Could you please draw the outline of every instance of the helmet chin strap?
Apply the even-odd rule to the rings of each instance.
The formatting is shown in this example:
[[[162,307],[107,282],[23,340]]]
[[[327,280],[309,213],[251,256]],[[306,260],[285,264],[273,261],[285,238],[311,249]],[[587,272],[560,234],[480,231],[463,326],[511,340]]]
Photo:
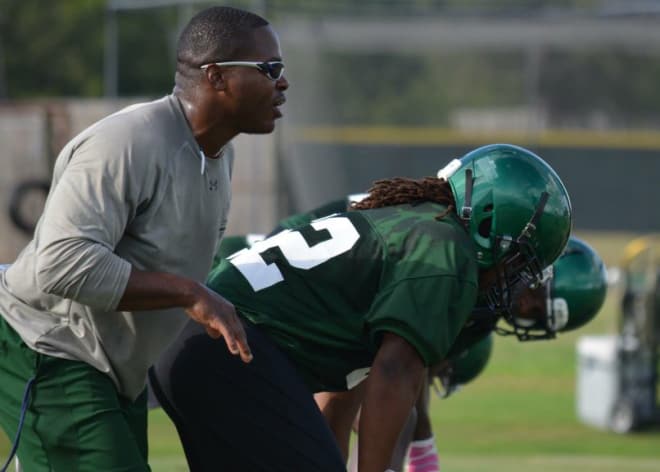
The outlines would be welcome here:
[[[472,216],[472,209],[471,202],[473,190],[473,178],[472,169],[465,169],[465,181],[466,185],[465,190],[464,202],[459,215],[464,222],[468,222]]]
[[[536,229],[540,218],[549,198],[549,193],[545,191],[541,194],[539,202],[529,222],[525,226],[517,239],[520,240],[523,238],[527,239],[531,239],[533,233]]]

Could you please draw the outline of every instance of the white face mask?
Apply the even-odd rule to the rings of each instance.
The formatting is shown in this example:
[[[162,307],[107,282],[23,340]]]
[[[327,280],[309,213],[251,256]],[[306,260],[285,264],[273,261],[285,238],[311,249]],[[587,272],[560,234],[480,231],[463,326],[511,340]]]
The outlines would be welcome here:
[[[517,326],[524,328],[531,328],[536,324],[536,320],[532,319],[515,317],[515,322]]]
[[[567,302],[564,298],[548,298],[547,303],[547,307],[548,313],[552,315],[549,319],[550,328],[556,332],[565,327],[569,319],[569,310]]]

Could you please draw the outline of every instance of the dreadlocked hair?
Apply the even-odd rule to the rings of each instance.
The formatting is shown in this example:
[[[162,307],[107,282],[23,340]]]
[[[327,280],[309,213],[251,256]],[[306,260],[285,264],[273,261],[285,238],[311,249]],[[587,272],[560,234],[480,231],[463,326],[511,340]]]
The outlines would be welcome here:
[[[426,177],[419,179],[396,177],[394,178],[375,181],[373,185],[369,190],[368,196],[362,200],[351,204],[351,209],[362,210],[379,208],[401,204],[416,204],[428,201],[444,205],[448,208],[436,216],[436,220],[440,220],[456,209],[455,200],[449,184],[446,180],[433,177]]]

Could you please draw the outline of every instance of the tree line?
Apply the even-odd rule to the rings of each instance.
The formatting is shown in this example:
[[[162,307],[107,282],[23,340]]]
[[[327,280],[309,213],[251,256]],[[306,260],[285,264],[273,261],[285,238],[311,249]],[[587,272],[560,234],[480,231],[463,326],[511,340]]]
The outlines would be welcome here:
[[[537,78],[530,92],[524,55],[518,52],[483,53],[430,55],[350,53],[323,52],[323,93],[328,93],[327,108],[303,118],[312,122],[380,124],[423,124],[446,125],[452,111],[459,107],[478,108],[516,107],[533,105],[546,111],[554,123],[570,122],[578,125],[596,115],[606,116],[608,126],[625,127],[657,127],[660,104],[660,54],[604,48],[600,50],[544,50],[539,58]],[[108,3],[104,0],[41,1],[37,0],[0,0],[0,100],[16,100],[49,97],[101,97],[104,92],[105,23]],[[118,45],[118,93],[122,96],[159,96],[170,91],[173,84],[174,48],[182,13],[181,6],[116,12]],[[598,3],[586,0],[507,2],[413,0],[408,4],[418,9],[446,7],[454,13],[460,5],[514,7],[523,4],[540,8],[558,4],[578,7]],[[251,9],[258,9],[272,19],[300,5],[300,0],[247,0],[232,3]],[[339,9],[345,1],[305,0],[310,15]],[[370,1],[361,4],[373,8],[400,5],[398,0]],[[210,3],[200,2],[185,10],[186,15]],[[305,81],[305,77],[295,77],[295,82]]]

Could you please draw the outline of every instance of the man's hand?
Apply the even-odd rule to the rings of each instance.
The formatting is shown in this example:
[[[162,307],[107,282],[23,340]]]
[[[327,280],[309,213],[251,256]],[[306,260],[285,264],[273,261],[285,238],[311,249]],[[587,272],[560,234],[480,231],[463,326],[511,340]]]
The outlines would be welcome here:
[[[252,355],[246,337],[245,331],[233,305],[228,301],[202,284],[188,278],[169,273],[140,271],[133,268],[125,291],[117,307],[118,311],[139,311],[181,307],[194,320],[203,325],[210,336],[216,338],[223,337],[230,352],[235,355],[239,355],[245,363],[252,361]]]
[[[200,285],[201,291],[193,304],[185,309],[186,313],[194,320],[204,326],[208,335],[215,339],[223,337],[230,352],[235,355],[240,355],[241,359],[246,363],[252,361],[252,355],[246,337],[245,331],[241,322],[237,315],[233,304],[214,292],[205,287]]]

